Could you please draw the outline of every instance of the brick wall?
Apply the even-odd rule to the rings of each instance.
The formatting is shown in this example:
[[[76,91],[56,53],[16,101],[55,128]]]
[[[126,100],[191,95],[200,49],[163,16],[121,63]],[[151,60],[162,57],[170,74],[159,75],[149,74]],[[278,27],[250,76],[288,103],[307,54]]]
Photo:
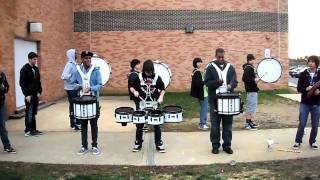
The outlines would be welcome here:
[[[192,34],[185,34],[183,30],[154,30],[152,31],[97,31],[91,32],[91,37],[89,32],[74,32],[75,46],[79,49],[90,49],[107,59],[112,67],[113,73],[108,85],[107,91],[116,92],[125,92],[127,84],[126,75],[129,69],[129,63],[133,58],[137,58],[143,61],[149,59],[159,59],[168,64],[173,74],[173,81],[167,90],[174,91],[180,91],[189,90],[191,80],[192,62],[193,58],[200,57],[207,63],[214,57],[214,50],[218,47],[223,47],[226,51],[226,56],[236,68],[238,79],[241,82],[242,71],[242,64],[246,62],[246,57],[247,53],[252,53],[256,55],[257,59],[262,59],[264,55],[264,48],[270,48],[272,56],[280,60],[284,70],[282,77],[278,83],[270,84],[261,83],[262,89],[270,89],[283,87],[287,87],[288,67],[288,33],[247,31],[221,31],[197,30]],[[278,13],[278,0],[263,0],[259,1],[251,0],[235,0],[231,1],[215,0],[201,0],[197,1],[181,0],[169,0],[165,1],[147,0],[133,1],[135,0],[115,0],[111,1],[95,0],[84,0],[76,0],[74,6],[75,12],[87,11],[91,9],[93,11],[128,10],[210,10],[233,11],[269,12]],[[287,13],[287,0],[280,0],[279,12],[283,13]],[[239,84],[239,89],[243,90],[243,82]]]
[[[64,96],[63,83],[60,79],[61,72],[66,61],[66,57],[65,54],[66,50],[73,47],[73,5],[72,0],[54,0],[50,1],[44,0],[18,0],[14,1],[0,0],[0,21],[2,25],[0,31],[0,56],[1,68],[7,75],[10,86],[10,91],[7,97],[7,104],[11,113],[15,108],[15,88],[21,88],[19,87],[15,87],[14,79],[14,39],[16,37],[39,42],[39,50],[38,50],[40,57],[38,62],[40,70],[43,89],[43,93],[42,100],[47,101],[55,100]],[[43,33],[28,33],[26,26],[28,21],[37,21],[43,23]]]

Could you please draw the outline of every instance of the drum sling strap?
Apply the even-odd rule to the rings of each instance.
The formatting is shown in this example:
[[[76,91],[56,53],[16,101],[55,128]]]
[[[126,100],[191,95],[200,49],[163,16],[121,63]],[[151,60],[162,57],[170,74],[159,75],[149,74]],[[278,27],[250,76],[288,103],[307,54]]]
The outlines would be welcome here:
[[[146,85],[146,84],[143,79],[142,74],[143,73],[139,73],[139,77],[141,88],[141,89],[146,95],[145,100],[147,100],[148,96],[153,102],[153,98],[151,96],[154,92],[156,88],[155,88],[151,90],[151,86],[156,86],[156,82],[157,82],[159,76],[156,73],[151,85]],[[146,89],[142,88],[145,87],[146,87]]]
[[[82,71],[80,65],[77,65],[76,67],[82,79],[82,83],[84,87],[90,87],[90,81],[91,75],[94,69],[94,65],[91,65],[91,66],[88,72],[85,75]],[[80,93],[81,97],[83,95],[89,95],[92,93],[88,92],[90,93],[84,93],[81,89]]]
[[[216,93],[225,93],[227,88],[227,73],[229,69],[230,65],[230,63],[227,63],[226,67],[222,70],[213,62],[210,64],[214,67],[218,74],[220,80],[221,78],[223,81],[222,87],[221,85],[217,90],[216,88]],[[222,89],[224,88],[225,90]]]

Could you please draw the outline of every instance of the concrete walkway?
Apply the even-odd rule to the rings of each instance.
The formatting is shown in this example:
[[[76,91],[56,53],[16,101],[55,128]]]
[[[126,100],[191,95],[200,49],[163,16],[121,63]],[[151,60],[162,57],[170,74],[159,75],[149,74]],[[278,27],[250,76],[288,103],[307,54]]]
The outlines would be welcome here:
[[[38,114],[38,129],[44,131],[44,135],[37,137],[24,137],[24,119],[8,121],[9,138],[16,149],[18,153],[14,155],[8,154],[4,152],[0,153],[0,161],[15,161],[45,163],[64,164],[97,164],[120,165],[193,165],[220,163],[227,163],[234,159],[237,162],[246,162],[276,160],[291,159],[320,156],[320,151],[312,150],[309,148],[308,143],[304,143],[300,153],[279,151],[279,149],[286,150],[290,150],[294,140],[296,129],[278,129],[251,131],[233,131],[232,147],[235,153],[232,156],[222,151],[217,155],[211,154],[211,146],[209,136],[210,132],[164,132],[162,135],[168,153],[161,154],[155,151],[153,133],[144,133],[144,142],[142,151],[135,153],[131,152],[135,135],[135,127],[132,123],[123,128],[120,124],[115,123],[114,116],[114,108],[122,106],[134,105],[126,99],[116,98],[104,98],[102,101],[102,115],[99,121],[99,132],[98,145],[101,150],[101,155],[95,156],[90,153],[82,156],[75,155],[80,147],[81,141],[80,132],[74,132],[69,128],[68,111],[68,105],[66,101],[61,101],[54,105],[42,110]],[[267,148],[267,140],[270,139],[276,141],[271,150]],[[304,142],[308,142],[308,137],[311,129],[307,130]],[[91,143],[91,139],[89,135],[89,143]]]

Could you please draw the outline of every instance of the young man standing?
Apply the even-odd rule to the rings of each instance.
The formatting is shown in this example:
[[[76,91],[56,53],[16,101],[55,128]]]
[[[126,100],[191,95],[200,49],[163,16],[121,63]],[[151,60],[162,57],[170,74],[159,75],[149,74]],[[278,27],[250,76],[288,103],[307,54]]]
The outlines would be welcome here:
[[[36,125],[36,115],[38,110],[39,98],[42,92],[42,88],[40,78],[40,73],[38,68],[36,64],[38,60],[38,55],[34,52],[30,52],[28,55],[28,63],[25,64],[20,71],[20,81],[19,81],[22,91],[25,96],[25,103],[26,107],[25,112],[25,137],[34,136],[40,135],[44,134],[42,132],[37,130]]]
[[[17,152],[12,147],[8,138],[8,133],[6,129],[6,125],[5,123],[6,119],[5,108],[5,94],[8,93],[9,89],[9,85],[6,78],[5,74],[1,71],[0,72],[0,130],[1,140],[3,144],[4,148],[4,151],[11,154],[15,154]]]
[[[253,54],[248,54],[247,57],[247,63],[243,65],[243,68],[244,72],[242,77],[242,81],[244,82],[247,98],[246,111],[245,117],[246,117],[245,129],[252,130],[257,130],[258,124],[254,123],[254,116],[256,112],[257,105],[258,99],[258,93],[259,89],[257,85],[257,84],[260,79],[256,78],[256,75],[254,67],[255,62],[255,58]]]

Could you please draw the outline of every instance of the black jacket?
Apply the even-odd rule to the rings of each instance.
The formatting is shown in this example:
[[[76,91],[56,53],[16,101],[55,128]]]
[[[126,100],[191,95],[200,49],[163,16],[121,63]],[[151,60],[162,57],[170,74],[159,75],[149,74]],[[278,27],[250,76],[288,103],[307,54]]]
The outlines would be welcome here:
[[[160,92],[163,90],[165,90],[165,86],[160,76],[158,76],[158,78],[156,82],[155,89],[154,93],[152,94],[151,95],[151,96],[155,101],[158,100],[159,96],[160,96]],[[136,91],[138,91],[140,96],[144,99],[146,98],[146,93],[140,88],[142,87],[140,81],[139,77],[135,79],[132,86]],[[144,82],[147,84],[152,82],[155,77],[155,74],[149,77],[146,76],[145,73],[142,73],[142,77]],[[148,98],[147,100],[149,100]]]
[[[131,70],[129,74],[128,75],[128,91],[130,99],[130,100],[134,100],[136,99],[133,94],[132,92],[131,94],[130,87],[132,87],[135,80],[135,79],[139,78],[138,76],[139,72],[134,70]]]
[[[24,65],[20,71],[20,81],[19,81],[22,91],[25,96],[36,95],[38,94],[36,93],[42,93],[42,88],[40,80],[40,75],[38,67],[34,66],[32,66],[28,63]]]
[[[297,87],[297,91],[301,93],[301,103],[309,105],[319,105],[320,103],[320,95],[316,96],[314,95],[309,98],[307,98],[307,95],[308,91],[306,91],[306,89],[310,84],[311,77],[308,71],[309,70],[304,70],[306,71],[302,72],[299,78]],[[320,79],[320,73],[318,70],[316,73],[316,77],[313,78],[313,83],[315,83],[319,81]]]
[[[4,73],[0,71],[0,105],[3,105],[5,101],[5,94],[8,93],[9,89],[9,85],[7,81],[6,77]]]
[[[205,84],[208,88],[209,103],[214,104],[216,101],[216,89],[217,89],[223,84],[219,83],[219,77],[218,73],[215,68],[210,64],[213,62],[210,62],[207,66],[206,68],[204,82]],[[227,84],[230,84],[231,86],[231,92],[236,88],[238,83],[236,75],[236,72],[233,66],[231,64],[230,66],[227,73]],[[218,65],[218,67],[220,67],[219,62],[216,60],[215,59],[214,63]],[[227,62],[224,62],[223,70],[226,66]]]
[[[259,90],[259,89],[256,82],[255,81],[256,76],[253,65],[252,65],[248,63],[247,63],[243,65],[243,70],[244,70],[242,78],[242,80],[244,83],[246,92],[258,92]]]
[[[192,75],[191,90],[190,94],[191,96],[202,100],[204,97],[204,83],[202,77],[201,71],[198,69],[193,69]]]

